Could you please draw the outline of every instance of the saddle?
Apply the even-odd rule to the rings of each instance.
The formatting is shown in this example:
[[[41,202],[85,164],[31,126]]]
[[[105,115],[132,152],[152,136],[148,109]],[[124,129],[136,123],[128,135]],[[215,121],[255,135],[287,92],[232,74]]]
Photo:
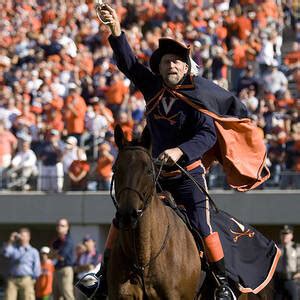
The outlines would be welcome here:
[[[194,238],[198,251],[200,254],[201,259],[204,259],[205,256],[203,255],[204,251],[204,246],[202,237],[197,228],[193,226],[189,220],[186,210],[183,206],[178,206],[175,201],[170,192],[164,191],[158,194],[158,195],[161,200],[162,200],[163,204],[173,209],[174,211],[186,225],[189,230],[192,234]]]

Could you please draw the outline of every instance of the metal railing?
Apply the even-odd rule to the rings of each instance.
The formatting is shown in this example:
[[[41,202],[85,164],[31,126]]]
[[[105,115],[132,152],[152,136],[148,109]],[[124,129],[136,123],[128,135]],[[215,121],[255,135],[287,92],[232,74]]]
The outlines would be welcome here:
[[[40,174],[34,174],[33,176],[25,177],[21,174],[14,173],[10,173],[9,170],[0,170],[0,191],[34,191],[57,192],[80,190],[96,191],[109,189],[109,183],[104,183],[98,178],[96,174],[90,174],[86,181],[86,185],[82,188],[75,187],[70,184],[70,180],[67,174],[60,175],[60,176],[48,174],[44,176]],[[277,172],[271,175],[270,179],[261,185],[258,189],[300,189],[300,172],[286,170],[286,171]],[[218,189],[222,189],[226,190],[231,188],[227,184],[225,175],[220,167],[214,167],[210,173],[206,175],[207,183],[210,190]]]

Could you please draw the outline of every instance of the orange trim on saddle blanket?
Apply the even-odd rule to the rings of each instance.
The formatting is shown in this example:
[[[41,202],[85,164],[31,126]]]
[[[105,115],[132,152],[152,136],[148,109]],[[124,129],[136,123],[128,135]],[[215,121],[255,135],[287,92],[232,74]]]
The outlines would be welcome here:
[[[119,230],[115,227],[113,223],[112,223],[110,227],[107,239],[105,243],[105,249],[112,249],[113,246],[118,236]]]
[[[224,254],[223,249],[219,236],[218,232],[214,232],[204,238],[204,241],[205,249],[209,262],[216,262],[224,258]]]
[[[257,287],[255,289],[247,288],[244,287],[239,284],[239,290],[243,293],[252,293],[257,294],[261,291],[268,285],[272,278],[276,269],[281,253],[280,249],[275,245],[277,250],[276,254],[273,261],[272,265],[268,274],[265,280]]]
[[[174,177],[180,175],[181,175],[182,171],[180,170],[176,170],[167,172],[163,170],[162,170],[160,175],[163,177]],[[185,167],[186,172],[187,171],[191,171],[202,165],[202,164],[201,160],[198,160]]]

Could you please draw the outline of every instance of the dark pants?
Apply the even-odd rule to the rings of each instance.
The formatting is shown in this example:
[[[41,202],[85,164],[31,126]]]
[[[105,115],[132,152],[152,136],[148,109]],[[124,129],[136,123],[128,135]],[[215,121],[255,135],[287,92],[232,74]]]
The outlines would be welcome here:
[[[194,183],[185,175],[181,175],[179,176],[160,180],[160,184],[163,190],[169,191],[172,195],[177,205],[182,205],[186,208],[187,214],[192,225],[198,229],[203,237],[207,236],[213,232],[210,222],[210,208],[209,201],[206,197],[204,193],[198,189]],[[198,183],[200,185],[206,189],[206,183],[204,171],[202,167],[199,167],[189,172]]]

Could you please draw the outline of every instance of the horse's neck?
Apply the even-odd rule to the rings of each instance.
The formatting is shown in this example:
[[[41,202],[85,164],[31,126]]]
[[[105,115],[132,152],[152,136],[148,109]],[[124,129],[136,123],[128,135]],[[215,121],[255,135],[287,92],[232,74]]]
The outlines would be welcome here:
[[[123,246],[127,249],[124,249],[127,254],[134,255],[131,257],[137,257],[140,264],[145,264],[158,252],[162,245],[165,237],[168,226],[168,221],[167,212],[164,206],[159,198],[155,194],[150,204],[145,211],[143,215],[139,220],[137,226],[134,231],[127,231],[122,233],[122,240]]]

